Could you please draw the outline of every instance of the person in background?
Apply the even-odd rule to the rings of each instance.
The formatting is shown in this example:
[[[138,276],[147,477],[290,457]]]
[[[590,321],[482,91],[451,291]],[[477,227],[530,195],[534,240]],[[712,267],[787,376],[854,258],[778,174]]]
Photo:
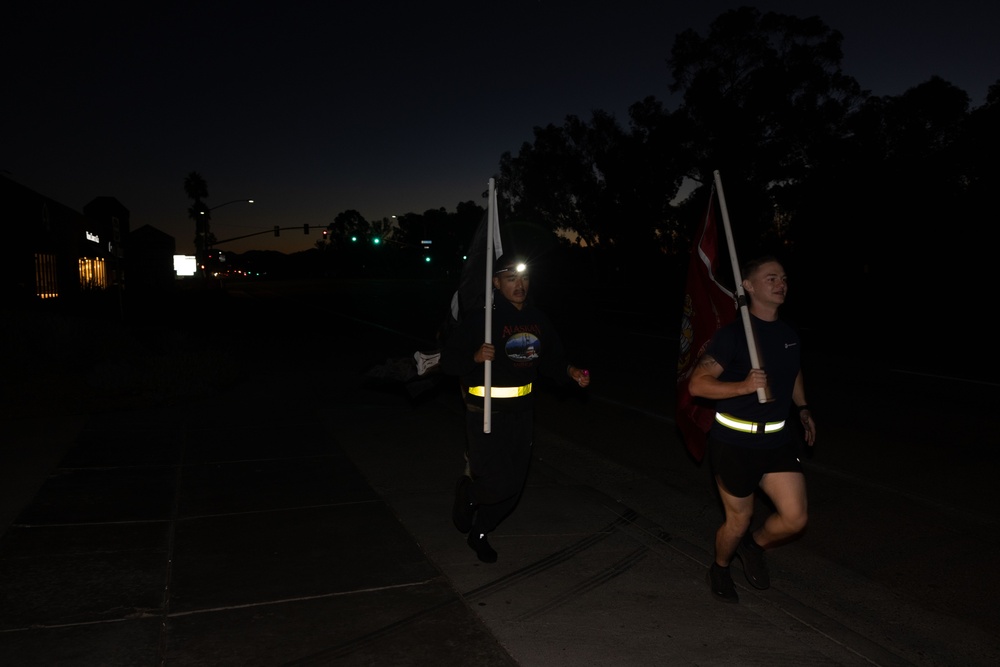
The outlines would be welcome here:
[[[807,445],[813,446],[817,431],[806,398],[800,362],[801,341],[795,329],[779,318],[778,311],[788,295],[788,280],[782,265],[771,255],[748,261],[742,269],[743,284],[762,369],[753,369],[742,318],[717,330],[689,379],[690,394],[715,401],[716,416],[708,436],[708,453],[725,513],[725,520],[716,532],[714,560],[707,575],[713,595],[721,601],[738,602],[738,596],[729,571],[730,562],[738,555],[750,585],[762,590],[771,586],[764,552],[791,539],[805,528],[807,521],[806,485],[799,455],[799,445],[786,423],[793,405]],[[754,531],[750,529],[758,487],[769,497],[775,509]],[[761,404],[757,389],[767,388],[773,400]]]
[[[468,534],[467,541],[481,562],[492,563],[498,559],[487,537],[514,510],[526,481],[532,455],[534,408],[539,374],[586,388],[590,382],[589,372],[568,363],[560,337],[546,315],[531,304],[528,298],[530,280],[527,265],[516,257],[505,256],[498,259],[493,277],[492,343],[485,343],[485,311],[475,316],[464,318],[442,348],[440,366],[443,373],[459,376],[466,407],[467,471],[457,481],[452,519],[457,529]],[[484,433],[484,370],[486,361],[491,362],[491,398],[490,433]]]

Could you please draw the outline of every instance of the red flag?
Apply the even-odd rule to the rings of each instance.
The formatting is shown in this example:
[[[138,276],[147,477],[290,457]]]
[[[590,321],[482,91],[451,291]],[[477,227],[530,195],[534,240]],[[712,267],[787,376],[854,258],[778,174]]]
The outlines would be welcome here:
[[[682,318],[678,364],[676,421],[685,445],[693,457],[700,462],[704,457],[707,434],[714,418],[713,402],[691,396],[688,390],[688,380],[695,365],[716,330],[734,320],[737,312],[734,294],[716,281],[713,268],[717,265],[718,239],[715,218],[715,190],[713,186],[706,217],[696,236],[689,263]]]

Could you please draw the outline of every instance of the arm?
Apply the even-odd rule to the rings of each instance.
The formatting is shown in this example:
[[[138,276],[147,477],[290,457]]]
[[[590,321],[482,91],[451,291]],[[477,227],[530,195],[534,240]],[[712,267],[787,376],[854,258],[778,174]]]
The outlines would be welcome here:
[[[742,381],[732,382],[718,380],[724,369],[713,356],[706,354],[699,359],[689,379],[689,391],[692,396],[715,400],[735,397],[756,392],[758,388],[765,387],[767,383],[766,372],[760,369],[752,369]]]
[[[567,375],[582,388],[588,386],[590,382],[590,375],[588,370],[584,369],[579,369],[571,364],[567,366]]]
[[[796,377],[792,394],[793,402],[798,409],[800,419],[803,429],[807,445],[811,446],[814,444],[816,435],[816,427],[811,415],[811,411],[808,406],[805,394],[803,377],[801,369]]]

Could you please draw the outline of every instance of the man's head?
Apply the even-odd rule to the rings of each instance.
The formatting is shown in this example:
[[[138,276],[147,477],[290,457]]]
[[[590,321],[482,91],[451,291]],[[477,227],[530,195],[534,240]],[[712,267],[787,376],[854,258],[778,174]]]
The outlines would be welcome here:
[[[742,270],[743,279],[742,284],[745,291],[751,298],[751,302],[755,302],[759,305],[767,304],[776,307],[784,303],[787,293],[788,284],[787,277],[783,267],[776,257],[768,255],[750,260],[743,265]]]
[[[510,302],[516,308],[520,310],[526,301],[529,287],[529,278],[527,264],[523,259],[510,255],[504,255],[496,262],[493,280],[494,288],[500,291],[504,298]]]

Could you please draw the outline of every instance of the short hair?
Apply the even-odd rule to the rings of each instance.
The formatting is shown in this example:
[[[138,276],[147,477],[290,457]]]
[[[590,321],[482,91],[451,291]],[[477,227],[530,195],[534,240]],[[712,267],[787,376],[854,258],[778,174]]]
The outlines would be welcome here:
[[[763,265],[770,262],[776,262],[781,264],[780,260],[775,255],[769,254],[753,258],[745,262],[744,263],[741,270],[742,278],[747,278],[759,269]]]

